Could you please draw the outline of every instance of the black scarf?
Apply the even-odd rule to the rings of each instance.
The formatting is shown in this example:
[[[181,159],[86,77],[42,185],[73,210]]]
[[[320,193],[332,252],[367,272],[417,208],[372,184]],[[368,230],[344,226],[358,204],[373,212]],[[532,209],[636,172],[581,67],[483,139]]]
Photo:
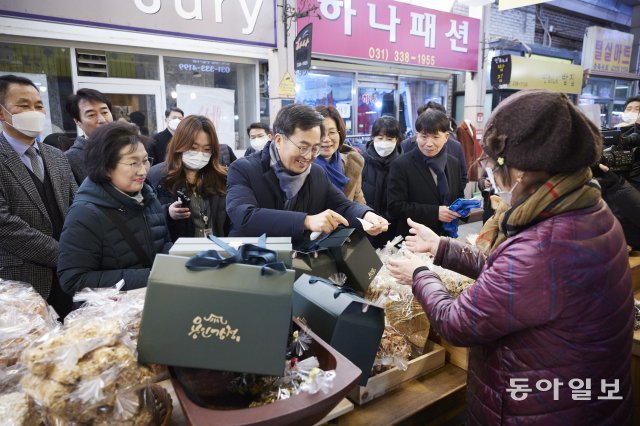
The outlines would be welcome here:
[[[447,164],[447,147],[445,144],[439,153],[432,157],[425,156],[417,146],[418,152],[415,153],[420,156],[425,165],[436,174],[437,180],[437,186],[438,192],[441,198],[441,205],[448,205],[450,202],[450,192],[447,177],[445,171]]]

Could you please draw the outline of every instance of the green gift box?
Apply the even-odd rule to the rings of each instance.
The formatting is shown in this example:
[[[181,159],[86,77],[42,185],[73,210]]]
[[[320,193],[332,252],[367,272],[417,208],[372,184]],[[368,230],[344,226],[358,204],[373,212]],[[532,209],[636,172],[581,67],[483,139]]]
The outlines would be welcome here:
[[[334,246],[329,249],[335,260],[339,271],[344,273],[347,277],[345,285],[349,286],[362,293],[366,294],[368,287],[382,267],[382,262],[367,237],[363,232],[354,229],[345,243],[339,246]]]
[[[191,257],[205,250],[215,250],[225,252],[222,248],[208,238],[194,238],[182,237],[177,239],[169,251],[170,255]],[[290,237],[267,237],[265,247],[277,253],[277,260],[282,262],[288,267],[292,267],[292,245]],[[259,237],[226,237],[218,239],[236,248],[243,244],[257,244],[261,241]]]
[[[266,273],[263,266],[235,263],[216,269],[188,270],[186,265],[190,258],[158,254],[155,259],[149,278],[138,343],[138,357],[140,362],[270,375],[280,375],[284,373],[285,357],[291,320],[291,311],[294,271],[289,269],[278,272]]]
[[[357,295],[349,287],[339,287],[324,279],[304,274],[294,282],[293,303],[293,315],[304,319],[312,331],[347,358],[363,372],[359,384],[363,386],[367,383],[383,333],[385,324],[384,309],[373,304]]]
[[[300,247],[296,256],[293,261],[293,268],[300,272],[296,276],[296,280],[303,273],[326,278],[337,271],[345,274],[347,279],[344,284],[365,295],[368,288],[382,266],[382,262],[365,234],[353,228],[338,227],[335,231],[315,241],[310,241]],[[333,266],[328,258],[332,258],[335,264]]]

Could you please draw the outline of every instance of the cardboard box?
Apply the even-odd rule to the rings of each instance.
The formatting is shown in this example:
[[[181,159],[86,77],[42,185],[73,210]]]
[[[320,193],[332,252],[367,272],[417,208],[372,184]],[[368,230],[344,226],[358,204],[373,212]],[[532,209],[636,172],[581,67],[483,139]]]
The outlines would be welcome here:
[[[414,379],[441,367],[445,365],[445,351],[443,347],[433,342],[428,342],[427,348],[427,352],[409,362],[407,371],[403,371],[395,367],[374,376],[370,377],[366,386],[357,386],[348,393],[348,398],[353,402],[359,405],[366,403],[391,391],[407,381]]]
[[[224,251],[220,247],[210,240],[206,238],[190,238],[182,237],[175,242],[169,251],[170,255],[190,257],[207,250]],[[292,246],[290,237],[267,237],[266,248],[276,251],[278,260],[283,262],[290,269],[292,265]],[[259,237],[228,237],[219,239],[236,248],[242,244],[257,244]]]
[[[240,264],[232,264],[222,268],[192,271],[185,268],[188,257],[157,255],[149,279],[138,341],[138,357],[142,363],[157,363],[177,366],[271,375],[282,375],[291,320],[291,295],[293,290],[294,270],[262,275],[260,266]]]
[[[293,305],[293,316],[304,318],[311,330],[337,350],[364,372],[359,384],[363,385],[367,383],[368,375],[372,368],[384,329],[384,309],[379,307],[349,291],[350,289],[337,287],[323,279],[304,274],[294,282]]]

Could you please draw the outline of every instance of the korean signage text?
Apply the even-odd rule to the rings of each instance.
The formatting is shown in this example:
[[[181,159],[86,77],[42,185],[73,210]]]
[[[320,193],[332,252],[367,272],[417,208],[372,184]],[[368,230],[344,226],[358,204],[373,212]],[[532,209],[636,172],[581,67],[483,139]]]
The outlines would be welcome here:
[[[502,88],[519,90],[526,89],[546,89],[564,93],[581,94],[583,73],[581,66],[567,63],[553,62],[511,55],[495,56],[492,60],[490,77],[492,85]]]
[[[480,21],[476,19],[424,8],[418,6],[386,0],[369,1],[341,0],[309,0],[307,6],[317,5],[321,19],[307,18],[298,21],[298,25],[302,26],[310,22],[314,22],[314,32],[313,53],[429,67],[457,70],[477,71]]]
[[[633,41],[634,37],[633,34],[618,31],[594,26],[586,29],[583,46],[583,53],[582,62],[583,68],[595,71],[616,72],[629,72],[631,60]]]
[[[207,1],[159,0],[115,0],[108,2],[65,0],[48,1],[34,0],[0,0],[0,15],[13,17],[57,22],[95,27],[142,32],[174,36],[258,45],[275,47],[275,2],[271,0],[236,0],[232,1],[218,0]]]

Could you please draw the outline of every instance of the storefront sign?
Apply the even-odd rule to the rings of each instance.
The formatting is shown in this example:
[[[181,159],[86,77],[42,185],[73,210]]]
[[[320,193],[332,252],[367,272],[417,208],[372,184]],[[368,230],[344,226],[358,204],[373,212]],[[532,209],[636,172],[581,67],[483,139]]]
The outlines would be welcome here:
[[[0,15],[15,17],[121,30],[125,30],[192,38],[275,47],[276,43],[275,24],[275,0],[236,0],[232,1],[218,0],[115,0],[107,2],[67,0],[45,1],[39,0],[0,0]],[[169,48],[171,46],[156,46]]]
[[[618,31],[595,26],[587,28],[585,33],[583,46],[582,59],[582,65],[584,69],[589,69],[593,71],[620,72],[629,72],[634,38],[633,34]]]
[[[307,70],[311,68],[312,33],[313,24],[308,24],[299,32],[294,42],[294,70]]]
[[[521,7],[542,3],[545,3],[550,0],[499,0],[499,10],[501,11]]]
[[[581,94],[583,73],[581,65],[577,65],[540,60],[510,55],[505,55],[492,58],[491,80],[492,84],[502,89],[512,89],[516,90],[531,89],[546,89],[562,93]]]
[[[314,34],[313,53],[427,67],[460,70],[477,71],[478,63],[479,35],[480,21],[469,17],[427,9],[419,6],[387,0],[372,2],[349,0],[309,0],[305,2],[298,2],[300,7],[316,6],[321,19],[310,17],[298,20],[298,25],[305,25],[310,22],[314,22]]]

